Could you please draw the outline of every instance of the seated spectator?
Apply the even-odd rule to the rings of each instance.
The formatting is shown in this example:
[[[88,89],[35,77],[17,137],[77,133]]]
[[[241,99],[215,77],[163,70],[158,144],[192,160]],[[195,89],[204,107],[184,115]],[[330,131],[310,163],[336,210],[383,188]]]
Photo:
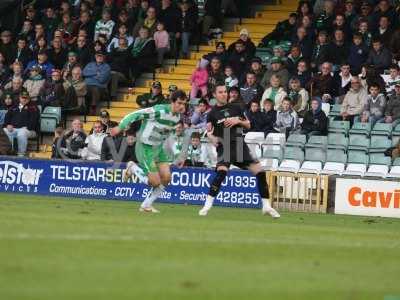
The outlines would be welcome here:
[[[93,126],[93,133],[92,133],[86,137],[85,144],[85,148],[82,149],[81,154],[82,159],[89,160],[100,160],[102,143],[107,134],[103,133],[103,125],[101,121],[96,121]]]
[[[246,50],[246,46],[242,40],[238,40],[238,41],[234,43],[236,47],[232,50],[234,51],[229,52],[229,56],[227,62],[233,69],[234,73],[240,78],[245,71],[250,59]]]
[[[52,42],[52,46],[49,50],[48,53],[48,57],[49,61],[53,64],[56,69],[62,69],[67,59],[67,51],[63,49],[62,44],[62,40],[59,38],[54,38]]]
[[[74,67],[79,66],[78,57],[76,52],[70,51],[69,53],[68,51],[67,61],[64,65],[63,69],[62,70],[62,76],[64,80],[70,79],[72,70]]]
[[[126,40],[126,44],[128,48],[132,43],[133,45],[134,38],[128,34],[128,29],[126,25],[127,24],[119,24],[117,32],[118,32],[116,36],[114,36],[108,45],[107,50],[107,52],[111,53],[114,49],[119,48],[120,46],[119,41],[120,43],[120,39],[122,39]]]
[[[63,81],[61,77],[61,73],[60,70],[53,69],[51,78],[47,79],[39,91],[38,100],[38,104],[42,105],[42,110],[47,106],[61,106],[64,102],[64,95],[65,93],[63,85]]]
[[[102,18],[96,22],[94,33],[94,40],[97,40],[101,34],[105,35],[108,41],[110,39],[112,34],[115,23],[111,18],[111,14],[110,10],[106,9],[104,9],[102,13]]]
[[[292,78],[289,82],[289,86],[288,95],[292,102],[292,108],[296,111],[299,116],[303,116],[306,111],[308,105],[309,99],[309,95],[308,91],[301,87],[300,80],[296,78]]]
[[[2,53],[0,51],[0,89],[4,86],[9,76],[10,71],[8,66],[6,65],[5,64],[5,59]]]
[[[36,136],[36,131],[39,125],[39,112],[35,104],[30,101],[29,94],[26,90],[23,90],[19,98],[19,104],[10,109],[6,114],[4,122],[4,130],[14,148],[14,140],[17,140],[18,146],[18,156],[25,156],[27,149],[28,139]]]
[[[341,109],[341,115],[340,119],[347,121],[350,121],[351,127],[354,122],[354,118],[360,115],[363,110],[368,95],[366,89],[362,87],[360,79],[358,76],[353,76],[351,82],[351,87],[350,89],[344,98]]]
[[[256,80],[258,84],[260,84],[263,78],[266,71],[262,64],[262,62],[261,58],[257,57],[254,57],[251,61],[249,71],[254,73],[256,76]]]
[[[369,30],[369,26],[368,21],[367,19],[361,19],[358,26],[358,33],[361,35],[362,39],[364,45],[368,48],[371,46],[372,40],[372,35]]]
[[[281,41],[287,41],[291,39],[296,29],[297,18],[297,14],[295,13],[291,13],[288,19],[283,21],[278,22],[274,30],[263,38],[259,46],[260,47],[267,47],[269,42],[271,41],[275,41],[278,43]]]
[[[171,48],[170,43],[170,38],[168,33],[165,29],[165,27],[164,23],[160,22],[158,22],[157,26],[157,30],[154,34],[153,38],[154,38],[157,55],[158,60],[157,61],[157,66],[159,67],[163,65],[165,55],[169,52]]]
[[[91,60],[92,54],[90,48],[86,39],[84,36],[78,36],[76,46],[72,48],[75,53],[77,54],[78,62],[79,62],[81,66],[86,66]]]
[[[382,43],[384,47],[389,48],[393,32],[390,27],[390,22],[388,16],[384,15],[380,17],[379,22],[379,26],[376,30],[374,36],[375,38],[379,39]]]
[[[183,152],[182,154],[184,139],[185,128],[183,120],[179,121],[175,128],[175,132],[167,139],[166,144],[166,148],[169,149],[173,157],[173,161],[181,160],[181,157],[185,156]]]
[[[292,39],[291,41],[293,45],[297,45],[300,47],[303,58],[307,60],[311,59],[313,48],[313,38],[308,35],[305,27],[301,26],[299,27],[298,27],[295,35]]]
[[[333,22],[334,24],[335,16],[335,2],[330,0],[326,0],[323,2],[323,6],[321,12],[317,11],[319,10],[314,10],[314,11],[316,15],[316,22],[315,20],[317,32],[318,31],[327,31],[331,33]]]
[[[117,47],[112,49],[109,56],[111,71],[111,82],[110,95],[113,100],[117,97],[117,93],[118,89],[120,83],[127,84],[129,76],[129,65],[126,63],[130,60],[130,55],[128,46],[126,38],[121,37]]]
[[[347,63],[343,63],[340,68],[340,72],[334,75],[335,87],[337,97],[335,100],[336,103],[342,103],[345,95],[348,91],[350,89],[351,83],[351,78],[352,78],[350,70],[350,65]]]
[[[112,128],[118,126],[118,122],[113,121],[110,119],[110,115],[108,111],[106,110],[102,110],[100,113],[100,119],[102,127],[102,132],[106,134],[109,134]]]
[[[372,42],[372,48],[369,53],[366,63],[374,66],[378,74],[383,74],[385,69],[389,68],[392,62],[392,55],[388,49],[382,45],[381,41],[378,39],[374,39]]]
[[[240,31],[240,35],[238,40],[230,45],[227,51],[231,53],[235,52],[236,47],[237,43],[243,44],[246,54],[247,57],[250,58],[254,57],[256,52],[256,47],[252,41],[251,40],[249,35],[249,31],[244,28]]]
[[[399,122],[400,124],[400,84],[398,83],[396,84],[395,85],[395,89],[393,93],[390,96],[386,106],[385,113],[385,123],[392,123],[394,128]]]
[[[291,74],[295,74],[298,64],[303,57],[302,56],[300,47],[296,45],[293,45],[291,48],[290,53],[287,58],[286,64],[288,72]]]
[[[42,76],[41,74],[41,70],[39,66],[35,66],[30,69],[30,70],[28,79],[24,82],[23,86],[28,92],[30,97],[30,101],[37,102],[39,97],[39,93],[43,86],[45,82],[45,80]]]
[[[216,47],[216,51],[209,53],[203,56],[203,59],[207,60],[210,64],[211,62],[211,60],[216,57],[217,58],[221,61],[222,65],[225,66],[227,62],[228,54],[226,50],[226,47],[224,42],[217,42]]]
[[[330,45],[330,53],[329,55],[330,61],[333,65],[335,71],[339,69],[339,68],[342,64],[347,62],[348,55],[349,51],[349,46],[345,39],[346,37],[343,29],[337,29],[335,30],[334,31],[334,38]]]
[[[264,124],[266,120],[265,118],[265,114],[260,110],[260,105],[258,101],[254,100],[252,100],[249,104],[249,108],[250,109],[246,110],[245,115],[250,122],[250,129],[246,131],[257,132],[264,132]]]
[[[263,102],[267,99],[271,99],[274,103],[274,107],[277,111],[279,109],[281,105],[283,100],[287,97],[287,94],[281,84],[281,78],[277,75],[273,75],[270,79],[270,87],[266,89],[262,96],[261,107],[264,107]]]
[[[333,100],[336,95],[335,88],[334,79],[331,73],[332,71],[332,67],[331,63],[326,62],[321,65],[321,73],[314,76],[311,81],[311,88],[313,97],[320,99],[325,103],[333,103]]]
[[[385,90],[385,82],[380,74],[378,73],[373,65],[363,65],[361,69],[361,73],[359,77],[360,77],[362,86],[368,91],[370,86],[375,83],[379,85],[380,86],[380,90],[383,91]]]
[[[165,99],[162,92],[162,87],[160,82],[159,81],[155,81],[152,85],[150,92],[146,94],[139,95],[136,100],[137,104],[142,108],[147,108],[156,105],[165,103]]]
[[[312,135],[321,135],[325,136],[328,132],[328,121],[327,117],[322,109],[322,102],[317,99],[313,99],[311,102],[311,109],[307,111],[304,115],[303,121],[301,125],[301,134],[305,134],[309,136]]]
[[[4,123],[4,120],[7,112],[11,109],[16,105],[16,103],[13,98],[11,93],[9,92],[5,92],[1,95],[0,100],[0,125],[1,127]]]
[[[228,102],[240,106],[242,110],[245,110],[247,107],[246,103],[245,103],[241,97],[240,93],[240,89],[238,87],[234,86],[228,90]]]
[[[7,30],[5,30],[1,32],[0,39],[1,40],[0,45],[0,53],[2,53],[4,57],[5,62],[4,60],[5,65],[9,65],[14,61],[12,61],[14,49],[14,43],[13,45],[12,35],[11,31]]]
[[[282,104],[277,112],[276,122],[275,122],[274,126],[274,130],[277,132],[281,133],[285,133],[286,137],[290,134],[296,131],[299,125],[299,122],[297,114],[292,108],[291,105],[291,101],[287,96],[282,102]]]
[[[191,76],[190,80],[191,88],[190,99],[198,98],[198,95],[200,91],[200,97],[206,97],[208,93],[207,87],[208,79],[207,61],[203,60],[199,60],[197,66],[197,67]]]
[[[217,83],[220,82],[224,82],[225,78],[222,67],[221,61],[216,57],[214,57],[209,65],[208,69],[208,91],[212,91]]]
[[[380,88],[378,84],[372,84],[369,88],[370,93],[367,97],[360,117],[360,121],[364,123],[369,122],[373,125],[378,122],[382,122],[384,119],[384,114],[386,106],[386,97],[380,92]]]
[[[12,62],[17,62],[21,63],[23,67],[27,65],[30,60],[31,62],[33,54],[31,50],[29,49],[27,41],[23,36],[19,36],[17,40],[17,46],[14,51],[13,55]]]
[[[381,75],[385,82],[386,92],[388,94],[394,92],[394,86],[398,83],[400,82],[400,70],[398,65],[394,64],[392,64],[389,69],[389,75]]]
[[[195,129],[200,129],[198,130],[205,131],[206,129],[208,112],[209,113],[210,111],[209,105],[206,99],[201,99],[195,109],[191,117],[191,127]]]
[[[64,133],[59,143],[58,150],[63,158],[76,159],[80,159],[82,150],[85,146],[86,135],[83,131],[81,122],[78,118],[72,121],[72,128]]]
[[[309,71],[307,63],[305,60],[302,59],[298,62],[296,71],[293,74],[291,73],[292,76],[298,78],[300,82],[302,87],[304,88],[308,87],[312,77],[311,75],[311,71]]]
[[[355,74],[359,74],[361,71],[361,66],[364,64],[368,57],[368,46],[366,46],[363,42],[362,35],[359,33],[355,33],[353,36],[353,42],[350,46],[349,53],[347,60],[349,63],[351,69],[354,73]]]
[[[276,120],[277,112],[278,111],[274,110],[274,104],[272,100],[268,99],[266,99],[262,108],[261,106],[261,111],[263,112],[264,116],[263,115],[264,122],[263,131],[267,137],[268,133],[275,132],[274,127]]]
[[[89,98],[90,108],[90,115],[96,115],[96,108],[106,91],[107,85],[110,79],[111,73],[111,69],[109,65],[105,61],[105,56],[104,52],[96,52],[95,61],[90,63],[84,68],[82,73],[86,83]]]
[[[75,23],[72,19],[69,10],[68,12],[62,13],[61,21],[56,31],[60,31],[61,33],[62,40],[64,44],[69,46],[73,44],[76,40],[77,34]],[[60,68],[60,65],[56,67]]]
[[[317,42],[314,48],[313,53],[311,60],[311,67],[313,70],[317,70],[319,66],[323,63],[327,61],[330,61],[330,49],[331,45],[328,44],[328,40],[327,33],[326,31],[320,31],[317,38]]]
[[[258,102],[259,102],[261,98],[263,95],[263,88],[257,82],[256,76],[253,72],[248,72],[246,76],[246,82],[240,88],[240,93],[243,100],[246,104],[248,104],[254,100]]]
[[[207,152],[205,148],[202,146],[201,141],[201,137],[199,132],[193,132],[191,136],[191,141],[187,151],[187,156],[185,162],[185,166],[194,167],[204,167],[205,163],[205,157],[207,156]]]
[[[234,72],[231,66],[225,66],[225,72],[224,70],[225,80],[225,85],[226,85],[228,89],[235,86],[238,86],[239,82],[239,81],[234,73]]]
[[[136,24],[133,30],[133,35],[135,38],[139,36],[140,36],[140,31],[143,27],[144,28],[148,31],[148,35],[152,37],[156,31],[157,25],[156,9],[153,7],[149,7],[146,12],[146,16],[144,19],[140,19]]]
[[[270,84],[270,80],[273,75],[277,75],[279,76],[281,81],[281,85],[286,88],[288,84],[289,77],[289,73],[287,69],[284,66],[281,60],[281,59],[273,57],[271,61],[271,69],[267,70],[265,73],[263,78],[260,83],[262,87],[266,88],[270,87],[269,82]]]
[[[3,88],[7,88],[11,86],[9,85],[14,78],[19,78],[23,80],[23,75],[24,77],[23,71],[23,67],[21,63],[16,61],[16,62],[13,63],[11,67],[10,73],[6,81],[5,80],[5,85],[3,85]]]
[[[149,29],[143,26],[139,31],[139,36],[135,40],[131,48],[131,71],[133,79],[133,83],[135,83],[137,78],[146,70],[153,70],[153,69],[157,62],[157,58],[155,46],[155,42],[150,34]]]
[[[34,67],[38,66],[41,68],[41,72],[42,72],[44,76],[49,77],[51,76],[51,73],[54,68],[54,67],[48,60],[48,56],[46,51],[40,51],[37,55],[37,60],[32,60],[34,61],[29,62],[25,70],[25,74],[29,73],[30,70]]]
[[[87,93],[87,87],[85,82],[82,76],[82,72],[81,67],[77,66],[72,69],[71,74],[71,78],[64,81],[63,83],[64,91],[65,91],[63,107],[66,108],[74,108],[76,107],[81,108],[81,112],[85,112],[86,108],[85,98]]]
[[[5,86],[4,93],[10,93],[15,104],[19,102],[19,97],[21,92],[24,88],[23,87],[23,79],[20,77],[15,77],[17,78],[13,78],[11,82],[10,82]]]

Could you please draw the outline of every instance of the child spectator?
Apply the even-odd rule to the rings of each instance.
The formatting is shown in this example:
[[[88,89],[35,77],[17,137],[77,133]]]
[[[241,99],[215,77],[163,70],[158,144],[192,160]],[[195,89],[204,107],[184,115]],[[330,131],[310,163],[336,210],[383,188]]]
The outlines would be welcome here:
[[[389,75],[381,75],[385,82],[386,93],[389,94],[393,92],[394,92],[394,88],[397,83],[400,83],[399,66],[395,64],[392,64],[389,69]]]
[[[206,130],[207,121],[207,117],[209,112],[210,111],[208,102],[204,99],[201,99],[198,104],[198,105],[195,109],[191,117],[191,127],[200,130]]]
[[[295,132],[297,130],[299,123],[298,117],[296,112],[292,109],[291,102],[290,98],[286,97],[282,100],[282,104],[279,109],[277,113],[277,119],[274,128],[276,132],[285,133],[286,137],[291,133]]]
[[[317,99],[313,99],[311,102],[311,109],[305,113],[303,121],[301,125],[301,134],[312,135],[327,135],[328,125],[328,120],[324,112],[321,108],[323,103]]]
[[[196,70],[195,70],[190,79],[190,82],[192,87],[190,97],[192,99],[197,98],[198,93],[200,90],[201,94],[201,97],[206,97],[208,92],[207,88],[208,78],[207,61],[205,60],[199,60]]]
[[[265,121],[264,114],[260,109],[260,105],[258,101],[254,100],[252,100],[249,104],[249,108],[245,113],[245,114],[247,118],[250,122],[251,128],[247,131],[256,132],[263,132],[264,130],[264,125]]]
[[[264,126],[263,130],[266,137],[269,133],[274,132],[274,126],[276,122],[277,112],[274,108],[274,104],[272,100],[268,99],[267,98],[264,102],[264,106],[260,108],[263,112],[264,116],[263,115],[264,121]]]
[[[225,85],[226,85],[228,89],[238,85],[239,82],[233,71],[233,68],[230,66],[226,66],[224,71],[225,77]]]
[[[185,162],[185,166],[200,167],[204,167],[206,152],[201,143],[201,140],[200,133],[196,132],[193,132],[191,136],[191,142],[188,148],[187,153],[187,157]]]
[[[158,22],[157,26],[157,30],[154,34],[154,38],[158,59],[158,66],[161,66],[163,63],[165,54],[169,52],[170,50],[170,44],[169,35],[168,33],[165,29],[164,23],[160,22]]]
[[[307,108],[307,107],[309,100],[309,95],[308,91],[301,87],[300,80],[296,78],[292,78],[289,82],[289,85],[288,96],[291,100],[293,109],[297,112],[298,115],[303,116]]]
[[[378,122],[383,121],[386,104],[386,99],[384,95],[380,93],[380,88],[378,84],[372,84],[369,88],[370,93],[367,97],[360,117],[360,121],[364,123],[369,122],[373,125]]]
[[[281,85],[281,79],[280,77],[276,75],[272,75],[271,79],[270,80],[270,87],[266,89],[263,95],[262,96],[261,107],[264,107],[263,102],[267,99],[269,99],[273,101],[275,109],[278,110],[284,98],[288,96],[286,92]]]

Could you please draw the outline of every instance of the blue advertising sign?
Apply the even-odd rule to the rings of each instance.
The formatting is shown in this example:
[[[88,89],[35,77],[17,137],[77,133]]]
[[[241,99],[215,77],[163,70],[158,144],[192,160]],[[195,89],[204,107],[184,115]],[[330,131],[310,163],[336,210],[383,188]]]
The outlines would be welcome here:
[[[116,165],[100,162],[45,160],[38,160],[4,157],[0,157],[0,192],[19,193],[25,193],[50,196],[122,200],[143,201],[150,191],[150,187],[138,182],[137,178],[133,177],[131,182],[126,183],[122,181],[125,164]],[[213,170],[197,168],[172,168],[172,176],[171,183],[158,201],[168,203],[202,205],[206,198],[210,185],[215,174]],[[223,183],[221,191],[215,200],[215,205],[232,207],[255,208],[262,207],[258,191],[256,178],[247,171],[232,170]]]

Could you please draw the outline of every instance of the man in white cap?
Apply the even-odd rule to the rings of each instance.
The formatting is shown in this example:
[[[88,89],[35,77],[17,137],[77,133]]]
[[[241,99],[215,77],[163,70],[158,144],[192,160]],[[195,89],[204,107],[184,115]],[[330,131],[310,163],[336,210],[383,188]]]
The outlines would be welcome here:
[[[228,50],[229,52],[233,52],[235,48],[236,43],[240,41],[244,44],[246,49],[246,53],[248,56],[249,57],[254,57],[256,52],[256,48],[255,44],[251,41],[250,37],[249,32],[246,28],[243,28],[240,32],[239,40],[229,46]]]

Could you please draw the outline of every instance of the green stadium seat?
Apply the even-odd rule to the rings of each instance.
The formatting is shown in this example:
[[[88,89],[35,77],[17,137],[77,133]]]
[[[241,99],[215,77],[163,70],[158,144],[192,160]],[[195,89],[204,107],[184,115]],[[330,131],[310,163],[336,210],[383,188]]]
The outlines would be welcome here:
[[[340,104],[334,104],[331,109],[329,115],[331,117],[335,117],[340,116],[341,110],[342,105]]]
[[[348,147],[348,143],[349,143],[348,139],[345,135],[341,134],[337,134],[333,133],[328,135],[328,143],[327,148],[330,149],[340,149],[344,152],[346,152]]]
[[[296,160],[300,162],[303,162],[304,160],[304,153],[302,149],[298,147],[286,147],[285,146],[283,159],[292,160]]]
[[[268,49],[261,51],[259,50],[263,48],[258,48],[256,52],[256,57],[259,57],[261,60],[263,65],[269,65],[271,60],[274,56]]]
[[[370,139],[363,135],[350,135],[349,139],[349,143],[348,150],[354,150],[368,152],[368,150],[370,146]]]
[[[350,127],[350,122],[348,121],[333,121],[329,122],[328,132],[331,133],[342,133],[346,135],[347,137]]]
[[[369,158],[369,164],[382,165],[390,166],[392,163],[391,158],[387,156],[381,155],[370,155]]]
[[[386,136],[377,135],[373,135],[371,138],[371,143],[369,147],[369,153],[382,153],[387,149],[391,147],[392,147],[392,141]]]
[[[305,153],[305,160],[308,161],[318,161],[323,163],[326,161],[327,157],[326,158],[327,152],[324,150],[326,149],[318,148],[306,148]]]
[[[376,123],[371,132],[371,135],[382,135],[391,136],[393,129],[392,124],[382,123]]]
[[[396,136],[392,135],[392,147],[393,147],[397,146],[400,141],[400,136]]]
[[[341,163],[346,164],[347,160],[347,155],[342,151],[338,149],[328,149],[327,152],[327,157],[326,161],[329,162],[337,162]]]
[[[396,157],[398,158],[395,158],[392,164],[394,166],[400,166],[400,157]]]
[[[391,164],[391,158],[386,156],[378,155],[371,155],[369,158],[369,166],[367,171],[364,176],[381,177],[386,177],[389,171],[389,167]]]
[[[349,131],[349,135],[358,134],[369,136],[371,131],[372,125],[371,123],[365,123],[357,122],[353,124],[353,126]]]
[[[326,149],[328,142],[328,137],[326,136],[311,135],[305,147],[308,148],[319,148]]]
[[[262,152],[262,158],[276,159],[280,161],[281,161],[283,156],[282,149],[279,147],[281,146],[267,145],[263,145]]]
[[[359,151],[349,151],[348,153],[348,157],[347,161],[350,165],[350,163],[355,164],[361,164],[368,165],[369,161],[369,157],[366,153]]]
[[[285,145],[287,146],[285,147],[299,147],[304,148],[305,145],[307,140],[307,136],[306,135],[298,134],[290,134],[288,138]]]
[[[56,129],[58,124],[58,120],[54,117],[45,117],[40,119],[40,132],[43,133],[54,133],[55,129]]]
[[[327,157],[326,162],[323,169],[321,173],[324,174],[335,174],[340,175],[344,172],[346,163],[347,163],[347,155],[340,149],[328,149],[327,152]]]
[[[45,107],[41,115],[41,118],[45,117],[55,117],[57,120],[57,124],[61,122],[61,118],[62,116],[61,111],[61,107],[58,107],[49,106]]]
[[[395,136],[400,136],[400,123],[396,125],[393,130],[392,135]]]

